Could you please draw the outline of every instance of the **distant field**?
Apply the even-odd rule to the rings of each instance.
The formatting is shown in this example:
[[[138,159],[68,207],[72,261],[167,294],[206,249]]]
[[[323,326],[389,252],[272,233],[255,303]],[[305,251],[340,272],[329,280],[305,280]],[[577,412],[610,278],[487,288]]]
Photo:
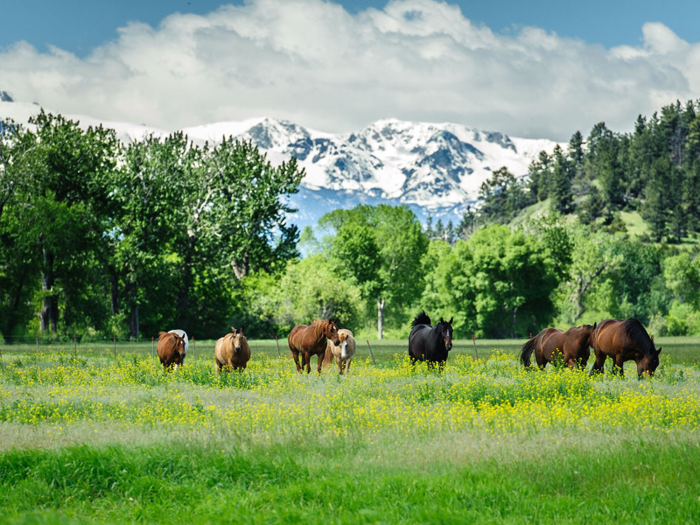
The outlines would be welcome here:
[[[700,337],[667,337],[663,338],[655,338],[656,345],[663,348],[662,355],[667,355],[674,361],[680,363],[700,363]],[[80,343],[76,345],[55,343],[51,345],[39,344],[38,353],[47,353],[54,352],[71,353],[77,350],[77,354],[85,357],[96,356],[110,357],[114,355],[114,343]],[[478,357],[489,358],[494,350],[515,355],[527,340],[509,339],[498,340],[486,339],[476,339]],[[369,340],[376,359],[380,364],[389,360],[395,355],[407,353],[407,340]],[[215,340],[203,340],[190,343],[190,352],[188,359],[206,359],[213,360]],[[152,348],[151,342],[143,343],[117,343],[116,348],[118,356],[123,354],[146,356],[151,354]],[[249,339],[253,355],[276,356],[278,351],[275,340],[259,340]],[[31,344],[15,344],[13,345],[0,345],[0,351],[8,355],[19,353],[31,354],[37,351],[36,346]],[[471,340],[455,340],[451,356],[464,355],[475,356],[474,346]],[[369,358],[370,354],[366,340],[358,340],[358,357]],[[286,339],[279,341],[280,354],[284,357],[289,355]]]

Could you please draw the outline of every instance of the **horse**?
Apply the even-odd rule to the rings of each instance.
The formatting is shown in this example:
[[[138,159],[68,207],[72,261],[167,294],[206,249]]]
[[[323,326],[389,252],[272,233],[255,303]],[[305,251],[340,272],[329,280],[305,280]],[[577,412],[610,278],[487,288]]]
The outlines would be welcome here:
[[[534,351],[536,362],[540,369],[544,369],[547,364],[555,361],[557,356],[561,356],[563,361],[571,368],[575,368],[578,362],[585,369],[590,355],[590,347],[593,341],[593,335],[597,324],[570,328],[565,332],[555,328],[546,328],[523,345],[520,357],[521,361],[526,368],[531,366],[530,359]]]
[[[161,363],[166,369],[171,366],[176,365],[183,365],[186,355],[185,339],[176,333],[160,331],[158,337],[157,352]]]
[[[429,369],[437,363],[441,372],[443,371],[447,359],[452,346],[452,337],[453,333],[452,326],[453,318],[446,322],[441,316],[439,323],[431,327],[431,321],[428,315],[423,311],[415,317],[412,323],[412,328],[409,337],[409,347],[408,352],[412,364],[415,365],[416,361],[427,361]]]
[[[171,330],[167,333],[174,333],[178,335],[184,339],[185,345],[185,352],[186,354],[189,350],[189,342],[188,337],[185,331],[180,329],[174,329],[176,330]]]
[[[612,357],[615,366],[614,370],[624,376],[624,361],[634,360],[637,366],[638,378],[640,380],[645,373],[652,377],[659,364],[659,358],[662,348],[656,349],[652,340],[641,323],[636,318],[630,318],[626,320],[616,319],[607,319],[598,324],[593,340],[593,346],[596,358],[591,374],[604,372],[604,365],[607,357]]]
[[[340,343],[337,326],[337,320],[316,320],[309,325],[299,325],[293,328],[288,337],[288,344],[294,359],[298,373],[302,374],[302,369],[306,366],[307,374],[310,373],[310,359],[312,355],[318,355],[318,372],[320,375],[327,345],[326,340],[329,339],[336,345]],[[302,364],[300,366],[298,357],[301,352],[302,356]]]
[[[251,355],[251,351],[246,338],[243,334],[243,328],[238,329],[231,327],[232,332],[221,338],[217,342],[215,346],[215,358],[219,373],[221,373],[221,369],[226,367],[227,371],[234,370],[239,370],[242,372],[246,367]]]
[[[336,346],[330,339],[327,343],[324,360],[324,367],[329,367],[334,359],[338,366],[340,375],[349,370],[352,359],[356,351],[356,342],[351,331],[346,329],[338,329],[338,335],[340,344]]]

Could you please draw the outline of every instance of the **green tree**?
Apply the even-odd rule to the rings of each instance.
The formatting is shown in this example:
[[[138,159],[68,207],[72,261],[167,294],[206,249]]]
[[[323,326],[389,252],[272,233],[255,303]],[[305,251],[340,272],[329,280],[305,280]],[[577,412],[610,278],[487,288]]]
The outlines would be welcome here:
[[[558,144],[553,151],[553,165],[552,169],[550,195],[552,198],[551,205],[553,211],[562,214],[566,214],[572,211],[573,201],[573,195],[571,186],[572,170],[571,164],[566,158]]]

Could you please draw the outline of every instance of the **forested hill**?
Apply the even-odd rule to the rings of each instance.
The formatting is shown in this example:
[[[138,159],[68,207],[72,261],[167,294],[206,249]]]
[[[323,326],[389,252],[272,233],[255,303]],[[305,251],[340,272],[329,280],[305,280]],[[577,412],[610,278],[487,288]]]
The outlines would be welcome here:
[[[544,152],[529,166],[529,179],[517,180],[508,170],[500,170],[481,186],[480,197],[483,205],[478,214],[472,210],[465,217],[464,226],[468,227],[474,223],[509,222],[529,206],[549,199],[551,210],[564,214],[575,214],[582,223],[604,227],[611,231],[622,231],[626,228],[620,212],[639,214],[646,224],[646,241],[680,243],[686,238],[693,237],[700,228],[700,102],[689,102],[684,105],[679,102],[665,107],[650,117],[639,116],[631,133],[615,133],[603,123],[596,124],[586,138],[579,132],[573,133],[567,149],[556,147],[551,155]]]
[[[273,165],[252,141],[224,140],[213,145],[193,143],[182,133],[146,137],[123,144],[116,131],[100,126],[83,128],[70,119],[43,113],[33,118],[28,128],[7,122],[0,132],[0,333],[5,341],[37,332],[56,338],[149,338],[164,329],[182,328],[198,338],[216,338],[231,326],[243,326],[251,337],[285,336],[293,326],[323,317],[341,317],[341,325],[367,337],[382,328],[392,337],[405,337],[414,314],[424,308],[431,316],[454,317],[455,335],[501,337],[524,336],[551,325],[566,327],[613,317],[637,317],[656,334],[700,334],[700,259],[696,242],[699,225],[698,185],[700,126],[696,103],[670,105],[647,119],[640,117],[633,133],[615,133],[599,123],[587,137],[575,132],[568,148],[557,147],[531,163],[529,178],[517,178],[506,168],[498,169],[481,186],[482,205],[469,208],[459,225],[429,220],[423,223],[407,205],[360,205],[328,211],[314,228],[298,229],[287,221],[293,208],[288,204],[306,174],[295,158]],[[629,235],[624,217],[643,217],[647,235]],[[524,217],[535,207],[539,217]]]

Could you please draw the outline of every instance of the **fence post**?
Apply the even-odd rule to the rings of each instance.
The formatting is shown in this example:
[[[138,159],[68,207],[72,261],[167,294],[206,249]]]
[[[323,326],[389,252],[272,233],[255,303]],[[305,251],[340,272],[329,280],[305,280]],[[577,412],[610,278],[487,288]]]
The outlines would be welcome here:
[[[281,354],[279,346],[278,337],[279,336],[275,335],[275,339],[277,346],[278,353],[278,357],[281,358]]]
[[[476,358],[478,361],[478,354],[476,345],[475,340],[475,336],[476,335],[472,334],[472,339],[474,347]]]
[[[369,349],[374,365],[375,367],[376,365],[376,361],[373,354],[371,347],[371,346],[368,340],[367,341],[367,342]]]
[[[116,342],[116,335],[113,336],[114,346],[114,355],[115,361],[117,357]]]
[[[152,362],[154,359],[154,338],[152,335]]]

